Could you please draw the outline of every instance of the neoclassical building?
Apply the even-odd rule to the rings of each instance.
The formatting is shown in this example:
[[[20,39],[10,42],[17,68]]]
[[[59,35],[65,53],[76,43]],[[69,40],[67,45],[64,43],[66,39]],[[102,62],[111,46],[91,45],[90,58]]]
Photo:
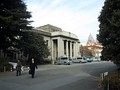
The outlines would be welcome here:
[[[53,65],[54,63],[57,58],[62,56],[75,57],[80,55],[79,48],[80,41],[79,41],[78,37],[74,34],[70,32],[63,31],[61,28],[48,24],[46,25],[35,28],[31,31],[37,32],[41,34],[42,37],[43,35],[45,42],[46,40],[46,44],[47,44],[51,54],[50,55],[48,58],[50,59],[48,60],[52,60]]]

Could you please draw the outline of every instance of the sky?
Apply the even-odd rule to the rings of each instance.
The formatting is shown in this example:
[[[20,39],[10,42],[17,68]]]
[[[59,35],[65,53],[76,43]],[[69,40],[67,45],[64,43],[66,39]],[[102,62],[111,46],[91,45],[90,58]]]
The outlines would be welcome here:
[[[86,43],[88,39],[88,36],[91,34],[96,41],[96,34],[98,34],[99,26],[98,18],[102,9],[105,0],[25,0],[25,2],[27,6],[27,10],[31,12],[32,18],[30,19],[34,21],[34,22],[30,24],[34,27],[37,27],[42,26],[47,24],[51,24],[52,25],[60,28],[64,31],[70,32],[77,35],[81,43]]]

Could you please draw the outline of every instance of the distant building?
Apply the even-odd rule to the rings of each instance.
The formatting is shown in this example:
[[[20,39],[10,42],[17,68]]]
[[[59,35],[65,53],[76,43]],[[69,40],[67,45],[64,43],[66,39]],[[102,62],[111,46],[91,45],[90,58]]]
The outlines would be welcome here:
[[[55,61],[55,60],[60,57],[62,56],[75,57],[80,55],[79,46],[80,41],[79,41],[78,37],[74,34],[70,32],[63,31],[61,28],[48,24],[43,26],[38,27],[31,31],[36,32],[37,32],[41,34],[44,38],[44,40],[45,40],[47,44],[51,54],[50,55],[48,58],[51,60],[52,60],[53,65]]]
[[[88,40],[86,44],[86,47],[90,50],[92,50],[92,54],[96,57],[100,57],[101,56],[102,46],[97,39],[96,41],[95,41],[92,36],[91,33],[88,38]]]

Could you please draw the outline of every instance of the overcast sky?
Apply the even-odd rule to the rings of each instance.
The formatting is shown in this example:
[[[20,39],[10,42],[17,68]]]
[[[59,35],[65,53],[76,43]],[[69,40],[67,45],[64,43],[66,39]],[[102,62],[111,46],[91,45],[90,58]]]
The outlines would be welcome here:
[[[31,21],[32,20],[34,21],[31,26],[38,27],[43,25],[50,24],[59,27],[64,31],[67,31],[76,34],[80,40],[81,43],[86,43],[90,34],[92,34],[93,38],[96,39],[96,34],[98,34],[99,27],[98,16],[99,16],[103,5],[105,0],[27,0],[25,1],[27,6],[29,12],[30,11],[32,15]]]

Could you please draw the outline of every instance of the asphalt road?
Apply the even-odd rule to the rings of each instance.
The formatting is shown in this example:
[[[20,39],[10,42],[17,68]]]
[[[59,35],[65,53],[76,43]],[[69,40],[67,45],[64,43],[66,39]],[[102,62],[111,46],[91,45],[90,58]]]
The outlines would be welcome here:
[[[7,72],[1,73],[0,71],[0,90],[104,90],[100,87],[98,87],[100,76],[101,73],[108,72],[112,71],[116,69],[116,67],[113,63],[109,62],[93,62],[91,63],[80,64],[64,65],[41,65],[38,70],[36,70],[35,78],[33,80],[31,77],[28,73],[28,69],[27,69],[24,71],[23,71],[21,76],[15,76],[16,71],[12,72]]]

